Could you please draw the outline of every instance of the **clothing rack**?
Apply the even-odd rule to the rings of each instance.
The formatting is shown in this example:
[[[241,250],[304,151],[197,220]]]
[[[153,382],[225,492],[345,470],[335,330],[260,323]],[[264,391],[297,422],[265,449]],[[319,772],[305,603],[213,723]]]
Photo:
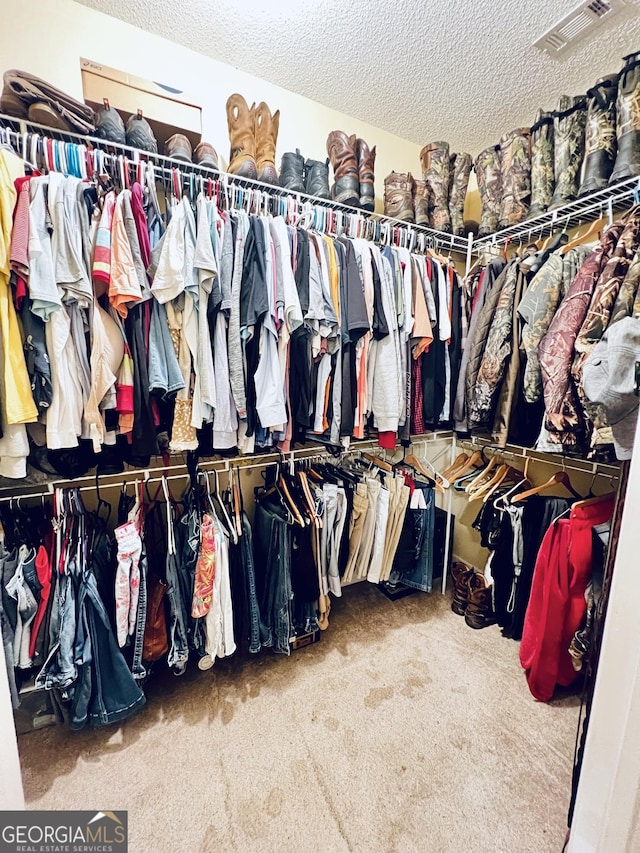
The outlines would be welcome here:
[[[626,207],[630,201],[636,203],[640,203],[640,177],[631,177],[604,189],[596,191],[525,221],[517,225],[502,229],[490,235],[476,239],[473,243],[473,251],[479,254],[486,250],[496,246],[506,246],[511,242],[520,240],[524,242],[528,242],[557,231],[559,227],[569,228],[603,216],[608,216],[609,222],[613,222],[613,213]]]
[[[464,238],[383,215],[304,193],[293,192],[285,188],[223,172],[218,170],[94,137],[59,130],[35,123],[0,114],[0,136],[20,156],[27,162],[31,162],[30,154],[34,145],[39,145],[46,139],[83,146],[88,149],[102,152],[114,166],[122,157],[125,168],[145,162],[152,163],[155,171],[182,184],[182,176],[195,176],[202,184],[206,178],[220,182],[225,193],[236,189],[253,191],[249,198],[264,196],[278,203],[282,200],[286,206],[295,208],[295,216],[301,218],[315,210],[333,211],[337,213],[335,228],[342,224],[343,232],[349,227],[349,236],[366,236],[365,231],[373,229],[367,223],[379,226],[381,242],[413,248],[444,250],[466,254],[473,242],[472,234]]]
[[[503,448],[493,444],[490,440],[475,436],[467,438],[458,439],[459,444],[469,446],[475,450],[480,449],[488,455],[500,455],[512,460],[523,459],[556,466],[564,470],[578,473],[609,477],[612,482],[620,479],[620,463],[614,464],[588,461],[566,456],[561,454],[546,453],[518,445],[512,445],[508,444]]]

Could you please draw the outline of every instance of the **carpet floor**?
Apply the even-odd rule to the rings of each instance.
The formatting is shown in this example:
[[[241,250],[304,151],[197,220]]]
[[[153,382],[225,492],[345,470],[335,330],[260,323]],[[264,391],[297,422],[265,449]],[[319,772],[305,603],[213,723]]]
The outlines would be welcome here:
[[[518,643],[502,638],[497,626],[474,632],[450,610],[448,597],[418,594],[393,602],[364,582],[345,590],[343,598],[333,603],[330,628],[315,645],[297,651],[289,658],[267,655],[253,659],[219,661],[209,673],[193,669],[181,678],[159,673],[146,688],[148,703],[138,715],[117,727],[75,733],[58,726],[21,736],[20,751],[28,809],[128,809],[131,853],[223,853],[227,851],[270,853],[365,851],[397,853],[559,853],[564,840],[579,699],[568,694],[547,705],[533,701],[518,662]]]

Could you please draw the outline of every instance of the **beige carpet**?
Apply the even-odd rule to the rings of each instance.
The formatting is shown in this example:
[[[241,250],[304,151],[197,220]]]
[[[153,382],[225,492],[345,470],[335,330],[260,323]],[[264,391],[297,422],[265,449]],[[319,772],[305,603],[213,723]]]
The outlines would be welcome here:
[[[319,643],[285,658],[269,655],[251,660],[218,662],[210,673],[190,672],[180,680],[164,673],[147,688],[148,706],[121,727],[75,733],[57,727],[24,735],[19,742],[29,808],[128,809],[131,853],[315,852],[352,851],[432,851],[458,853],[559,853],[564,839],[578,707],[578,697],[567,696],[548,706],[533,701],[518,662],[518,644],[502,638],[497,626],[475,632],[450,611],[448,598],[420,594],[391,603],[367,582],[347,589],[343,599],[334,603],[330,627]]]

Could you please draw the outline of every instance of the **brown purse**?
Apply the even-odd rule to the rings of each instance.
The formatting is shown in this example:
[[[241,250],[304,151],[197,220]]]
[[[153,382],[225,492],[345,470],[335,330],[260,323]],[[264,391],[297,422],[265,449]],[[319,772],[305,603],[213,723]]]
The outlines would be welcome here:
[[[169,649],[165,599],[168,584],[162,580],[154,573],[150,572],[147,577],[147,614],[143,646],[143,660],[147,662],[154,662],[166,655]]]

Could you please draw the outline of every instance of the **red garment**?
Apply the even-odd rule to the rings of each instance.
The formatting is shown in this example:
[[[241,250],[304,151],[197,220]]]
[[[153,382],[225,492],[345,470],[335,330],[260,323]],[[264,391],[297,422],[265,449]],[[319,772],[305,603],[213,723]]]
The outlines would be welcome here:
[[[144,211],[143,192],[140,183],[134,182],[132,189],[131,205],[140,247],[140,251],[145,270],[149,267],[151,252],[150,241],[145,213]]]
[[[378,432],[378,443],[380,447],[386,449],[391,450],[395,450],[396,446],[397,438],[397,433],[394,431],[388,431],[384,432]]]
[[[412,360],[412,407],[410,423],[412,434],[422,434],[426,432],[424,421],[423,412],[422,366],[422,359]]]
[[[613,513],[614,497],[600,503],[572,509],[570,517],[556,520],[547,531],[540,547],[534,571],[531,594],[525,618],[520,653],[520,662],[525,670],[529,688],[533,696],[540,701],[551,700],[556,685],[569,686],[577,677],[568,650],[574,634],[580,627],[586,612],[585,590],[591,578],[592,568],[592,527],[610,519]]]

